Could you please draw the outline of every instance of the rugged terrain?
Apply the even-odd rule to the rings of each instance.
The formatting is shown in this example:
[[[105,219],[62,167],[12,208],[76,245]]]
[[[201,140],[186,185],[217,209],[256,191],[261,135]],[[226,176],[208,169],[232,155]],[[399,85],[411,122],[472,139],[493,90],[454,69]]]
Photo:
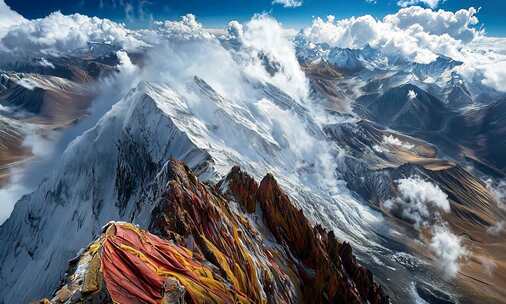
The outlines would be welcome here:
[[[289,39],[276,21],[258,15],[246,26],[231,22],[225,31],[207,31],[190,14],[179,21],[160,23],[157,29],[132,31],[122,28],[107,35],[126,33],[129,43],[138,38],[142,47],[130,49],[110,43],[90,43],[69,53],[48,52],[2,65],[0,84],[0,158],[2,186],[16,185],[17,168],[38,182],[20,198],[9,218],[0,227],[0,303],[24,303],[45,298],[42,303],[223,303],[505,303],[505,207],[505,93],[464,79],[457,69],[465,63],[440,54],[429,63],[416,62],[367,45],[361,48],[345,48],[307,41],[303,31]],[[32,164],[40,159],[36,143],[41,138],[59,150],[46,159],[42,169]]]
[[[209,187],[199,181],[182,162],[168,161],[158,178],[165,188],[151,215],[149,227],[150,233],[132,224],[113,222],[106,225],[101,236],[87,247],[71,264],[63,286],[56,293],[50,303],[80,303],[87,300],[96,303],[161,303],[213,303],[324,303],[331,302],[354,303],[389,303],[388,298],[374,281],[370,272],[357,263],[349,244],[338,242],[332,233],[318,227],[312,227],[301,211],[295,208],[271,175],[265,176],[259,184],[251,177],[236,167],[215,187]]]

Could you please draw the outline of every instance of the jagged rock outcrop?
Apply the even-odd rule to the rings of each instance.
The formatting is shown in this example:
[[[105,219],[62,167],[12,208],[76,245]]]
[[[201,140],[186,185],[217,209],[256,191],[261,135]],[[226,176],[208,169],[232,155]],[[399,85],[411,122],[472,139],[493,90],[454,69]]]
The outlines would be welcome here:
[[[246,212],[251,213],[255,212],[256,206],[256,194],[258,187],[258,183],[250,176],[241,170],[239,166],[234,166],[229,173],[227,178],[222,180],[216,187],[223,192],[228,195],[232,195],[239,202]]]
[[[268,174],[262,181],[257,192],[257,198],[262,207],[264,217],[269,227],[279,242],[287,244],[293,254],[299,258],[305,267],[299,269],[304,281],[303,292],[305,302],[322,303],[360,303],[364,302],[375,303],[388,303],[388,298],[374,281],[370,272],[357,264],[356,260],[352,254],[350,245],[346,243],[340,244],[335,238],[332,232],[327,232],[319,226],[313,228],[303,213],[292,205],[288,197],[281,189],[272,175]]]
[[[370,272],[357,263],[349,244],[337,242],[332,232],[327,232],[319,226],[313,227],[304,214],[291,203],[289,198],[281,189],[272,175],[268,174],[259,185],[237,166],[215,187],[201,183],[183,162],[171,161],[167,164],[164,174],[168,181],[163,199],[153,211],[149,232],[131,224],[116,222],[108,224],[99,238],[86,248],[80,257],[72,262],[64,284],[47,303],[136,303],[140,301],[144,303],[376,303],[389,303],[388,297],[374,281]]]

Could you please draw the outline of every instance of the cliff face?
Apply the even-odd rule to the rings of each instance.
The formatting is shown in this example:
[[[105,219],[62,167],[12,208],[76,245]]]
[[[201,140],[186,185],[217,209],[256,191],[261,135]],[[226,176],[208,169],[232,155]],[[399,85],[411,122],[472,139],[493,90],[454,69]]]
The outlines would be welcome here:
[[[326,232],[320,226],[313,227],[301,211],[294,207],[289,198],[281,189],[272,175],[267,175],[259,184],[236,166],[215,188],[201,183],[183,163],[171,160],[164,172],[168,181],[162,200],[153,211],[149,232],[128,223],[112,222],[105,227],[101,236],[91,244],[71,263],[64,282],[51,300],[42,300],[51,303],[260,303],[389,303],[388,297],[374,281],[371,273],[357,263],[348,244],[338,242],[332,232]]]

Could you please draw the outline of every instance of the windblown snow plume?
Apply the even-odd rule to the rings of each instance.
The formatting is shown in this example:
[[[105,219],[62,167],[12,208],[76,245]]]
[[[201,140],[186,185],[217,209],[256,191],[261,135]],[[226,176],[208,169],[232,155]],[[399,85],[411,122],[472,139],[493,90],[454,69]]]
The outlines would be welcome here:
[[[228,35],[227,39],[236,45],[236,60],[246,65],[245,72],[263,81],[269,81],[274,85],[281,88],[295,98],[305,98],[309,90],[307,80],[299,64],[294,51],[294,46],[291,40],[291,32],[283,28],[276,20],[269,16],[264,14],[255,16],[252,20],[243,26],[236,21],[230,22],[228,26]]]

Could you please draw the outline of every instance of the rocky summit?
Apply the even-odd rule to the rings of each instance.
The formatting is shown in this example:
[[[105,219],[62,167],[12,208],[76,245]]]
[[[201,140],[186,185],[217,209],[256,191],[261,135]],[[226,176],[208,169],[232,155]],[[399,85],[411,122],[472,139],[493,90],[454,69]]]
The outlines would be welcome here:
[[[358,263],[349,244],[337,241],[334,235],[319,226],[312,226],[301,210],[297,209],[270,174],[266,175],[259,184],[239,167],[234,167],[227,176],[214,187],[200,182],[187,166],[179,161],[170,161],[166,167],[168,181],[165,185],[163,197],[152,212],[153,222],[147,230],[127,222],[111,222],[103,227],[101,235],[71,260],[64,280],[59,288],[40,303],[301,303],[389,303],[389,298],[374,280],[371,272]]]

